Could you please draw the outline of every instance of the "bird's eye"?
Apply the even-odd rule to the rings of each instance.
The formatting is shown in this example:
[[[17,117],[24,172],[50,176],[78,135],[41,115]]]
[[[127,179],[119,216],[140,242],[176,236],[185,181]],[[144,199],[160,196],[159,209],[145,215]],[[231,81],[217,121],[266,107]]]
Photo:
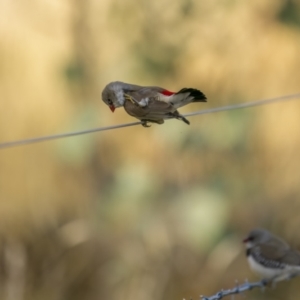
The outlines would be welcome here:
[[[109,105],[112,105],[112,101],[113,100],[109,99],[107,100]]]

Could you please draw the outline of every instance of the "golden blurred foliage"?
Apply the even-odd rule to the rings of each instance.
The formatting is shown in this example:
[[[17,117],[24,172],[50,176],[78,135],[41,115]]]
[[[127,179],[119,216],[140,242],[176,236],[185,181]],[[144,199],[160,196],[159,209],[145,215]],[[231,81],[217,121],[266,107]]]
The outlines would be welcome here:
[[[192,117],[190,126],[175,120],[146,129],[140,126],[2,150],[0,160],[0,299],[10,300],[43,299],[167,299],[198,298],[200,294],[210,295],[223,288],[232,287],[236,279],[255,278],[248,269],[241,239],[252,227],[264,227],[283,237],[295,247],[300,247],[299,227],[300,191],[300,135],[299,100],[231,112]],[[113,115],[101,100],[101,91],[108,82],[117,80],[142,85],[158,85],[175,91],[185,87],[199,88],[208,96],[208,104],[194,104],[181,111],[196,110],[299,92],[300,64],[300,0],[213,1],[180,0],[176,1],[92,0],[76,1],[0,0],[0,136],[1,142],[123,123],[133,120],[120,108]],[[280,283],[275,290],[249,292],[246,299],[295,299],[298,278],[288,283]]]

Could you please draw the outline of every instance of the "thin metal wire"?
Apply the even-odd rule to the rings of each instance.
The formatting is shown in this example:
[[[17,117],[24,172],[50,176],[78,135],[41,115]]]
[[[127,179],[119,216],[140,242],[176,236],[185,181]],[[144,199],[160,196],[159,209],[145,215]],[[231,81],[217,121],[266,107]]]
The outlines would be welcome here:
[[[220,107],[198,111],[190,113],[184,114],[185,117],[189,117],[191,116],[207,114],[217,112],[226,111],[230,110],[246,108],[264,105],[273,103],[286,101],[300,98],[300,93],[295,94],[283,96],[267,99],[249,102],[246,103],[236,104]]]
[[[141,124],[141,122],[131,122],[133,123],[129,123],[123,124],[110,126],[80,131],[66,133],[58,134],[51,135],[34,138],[27,139],[14,141],[10,142],[0,143],[0,149],[2,149],[14,147],[18,146],[31,144],[40,142],[47,141],[69,137],[86,134],[103,131],[111,130],[126,127],[133,126]]]
[[[104,131],[112,130],[121,128],[133,126],[142,124],[142,122],[131,122],[133,123],[128,123],[116,125],[97,128],[87,130],[65,133],[45,136],[14,141],[10,142],[6,142],[0,143],[0,149],[10,148],[25,145],[58,139],[75,136],[97,132]],[[289,95],[279,97],[261,100],[244,103],[231,105],[209,109],[183,114],[184,117],[188,117],[213,113],[238,109],[247,108],[251,107],[264,105],[273,103],[286,101],[300,98],[300,93]]]

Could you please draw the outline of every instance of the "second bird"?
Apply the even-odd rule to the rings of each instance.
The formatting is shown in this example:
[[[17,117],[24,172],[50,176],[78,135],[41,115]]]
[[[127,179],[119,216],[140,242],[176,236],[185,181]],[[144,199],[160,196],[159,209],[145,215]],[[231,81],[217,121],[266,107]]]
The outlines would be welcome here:
[[[262,229],[253,229],[244,240],[247,250],[246,252],[251,269],[260,275],[265,279],[269,281],[278,281],[292,278],[292,277],[300,275],[300,252],[292,249],[290,247],[285,241],[266,230]]]
[[[142,125],[145,127],[149,127],[148,122],[163,124],[165,119],[174,118],[181,120],[187,124],[191,123],[176,110],[179,108],[192,102],[206,102],[206,96],[199,90],[192,88],[184,88],[177,92],[172,92],[163,88],[154,86],[140,86],[116,81],[108,84],[104,89],[102,93],[102,99],[110,108],[113,113],[116,108],[123,106],[126,112],[130,115],[142,121]]]

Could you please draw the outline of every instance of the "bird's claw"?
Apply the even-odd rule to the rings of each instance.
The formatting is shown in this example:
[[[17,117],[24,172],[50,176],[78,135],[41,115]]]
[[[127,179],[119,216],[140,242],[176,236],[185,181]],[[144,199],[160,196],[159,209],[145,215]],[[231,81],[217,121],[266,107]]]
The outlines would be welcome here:
[[[133,103],[133,104],[137,104],[135,100],[134,102],[134,100],[130,95],[126,94],[124,94],[125,101],[126,100],[127,100]]]
[[[267,286],[270,282],[270,280],[265,278],[261,280],[261,283],[265,286]]]
[[[152,125],[148,125],[148,121],[144,120],[142,120],[142,126],[146,128],[152,127],[150,126]]]

